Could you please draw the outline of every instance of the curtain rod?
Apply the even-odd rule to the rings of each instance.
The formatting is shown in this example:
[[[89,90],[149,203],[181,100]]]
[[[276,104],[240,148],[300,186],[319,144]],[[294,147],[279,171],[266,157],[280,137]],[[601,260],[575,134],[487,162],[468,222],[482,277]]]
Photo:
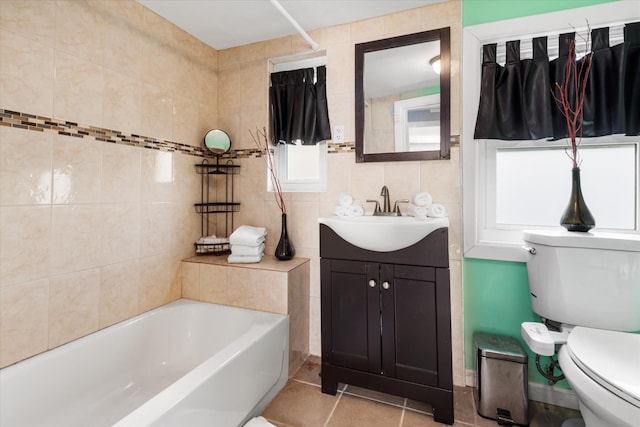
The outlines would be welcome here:
[[[270,0],[271,2],[280,12],[294,27],[302,36],[309,44],[314,51],[318,50],[319,46],[306,32],[295,20],[283,7],[277,0]]]
[[[504,64],[506,60],[506,41],[520,40],[520,55],[521,59],[532,58],[532,40],[536,37],[547,36],[547,50],[549,58],[552,59],[558,56],[558,43],[559,35],[563,33],[575,32],[576,51],[580,57],[585,53],[590,51],[591,47],[590,33],[589,36],[589,45],[586,45],[587,35],[587,27],[566,29],[556,32],[549,32],[545,34],[528,34],[516,37],[506,38],[491,42],[484,42],[483,44],[497,43],[496,61],[500,64]],[[624,42],[624,24],[609,25],[609,44],[612,46]],[[597,28],[606,28],[606,25],[598,25]],[[591,28],[592,31],[596,28]]]

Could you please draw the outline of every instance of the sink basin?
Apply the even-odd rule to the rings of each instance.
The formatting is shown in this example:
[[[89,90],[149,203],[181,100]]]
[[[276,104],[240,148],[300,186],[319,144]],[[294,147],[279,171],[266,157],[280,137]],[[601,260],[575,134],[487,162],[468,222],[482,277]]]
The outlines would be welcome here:
[[[396,217],[392,216],[359,216],[353,217],[331,216],[318,219],[319,223],[326,225],[342,238],[353,245],[363,249],[381,252],[395,251],[413,245],[437,229],[449,226],[448,218],[420,218],[405,216]]]

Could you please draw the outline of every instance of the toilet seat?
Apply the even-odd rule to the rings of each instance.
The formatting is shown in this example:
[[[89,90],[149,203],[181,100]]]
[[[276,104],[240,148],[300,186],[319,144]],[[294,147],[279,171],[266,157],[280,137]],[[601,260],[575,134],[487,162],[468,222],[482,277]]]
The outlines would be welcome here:
[[[566,346],[571,358],[580,369],[594,381],[627,402],[640,409],[640,334],[627,333],[581,327],[575,327],[569,335]]]

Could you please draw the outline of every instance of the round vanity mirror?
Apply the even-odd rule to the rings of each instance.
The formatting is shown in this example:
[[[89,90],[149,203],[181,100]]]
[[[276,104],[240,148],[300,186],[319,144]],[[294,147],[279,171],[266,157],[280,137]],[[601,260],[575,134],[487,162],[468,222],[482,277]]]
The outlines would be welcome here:
[[[231,141],[229,135],[224,131],[217,129],[212,129],[207,132],[204,138],[204,144],[207,149],[211,152],[218,156],[228,152],[231,146]]]

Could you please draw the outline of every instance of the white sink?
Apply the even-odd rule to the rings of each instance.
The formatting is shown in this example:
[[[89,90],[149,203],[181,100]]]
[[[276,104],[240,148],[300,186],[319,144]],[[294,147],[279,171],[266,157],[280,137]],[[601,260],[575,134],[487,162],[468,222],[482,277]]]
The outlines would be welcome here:
[[[413,245],[437,229],[449,226],[448,218],[420,218],[405,216],[359,216],[353,217],[331,216],[318,219],[319,223],[326,225],[342,238],[353,245],[363,249],[381,252],[395,251]]]

